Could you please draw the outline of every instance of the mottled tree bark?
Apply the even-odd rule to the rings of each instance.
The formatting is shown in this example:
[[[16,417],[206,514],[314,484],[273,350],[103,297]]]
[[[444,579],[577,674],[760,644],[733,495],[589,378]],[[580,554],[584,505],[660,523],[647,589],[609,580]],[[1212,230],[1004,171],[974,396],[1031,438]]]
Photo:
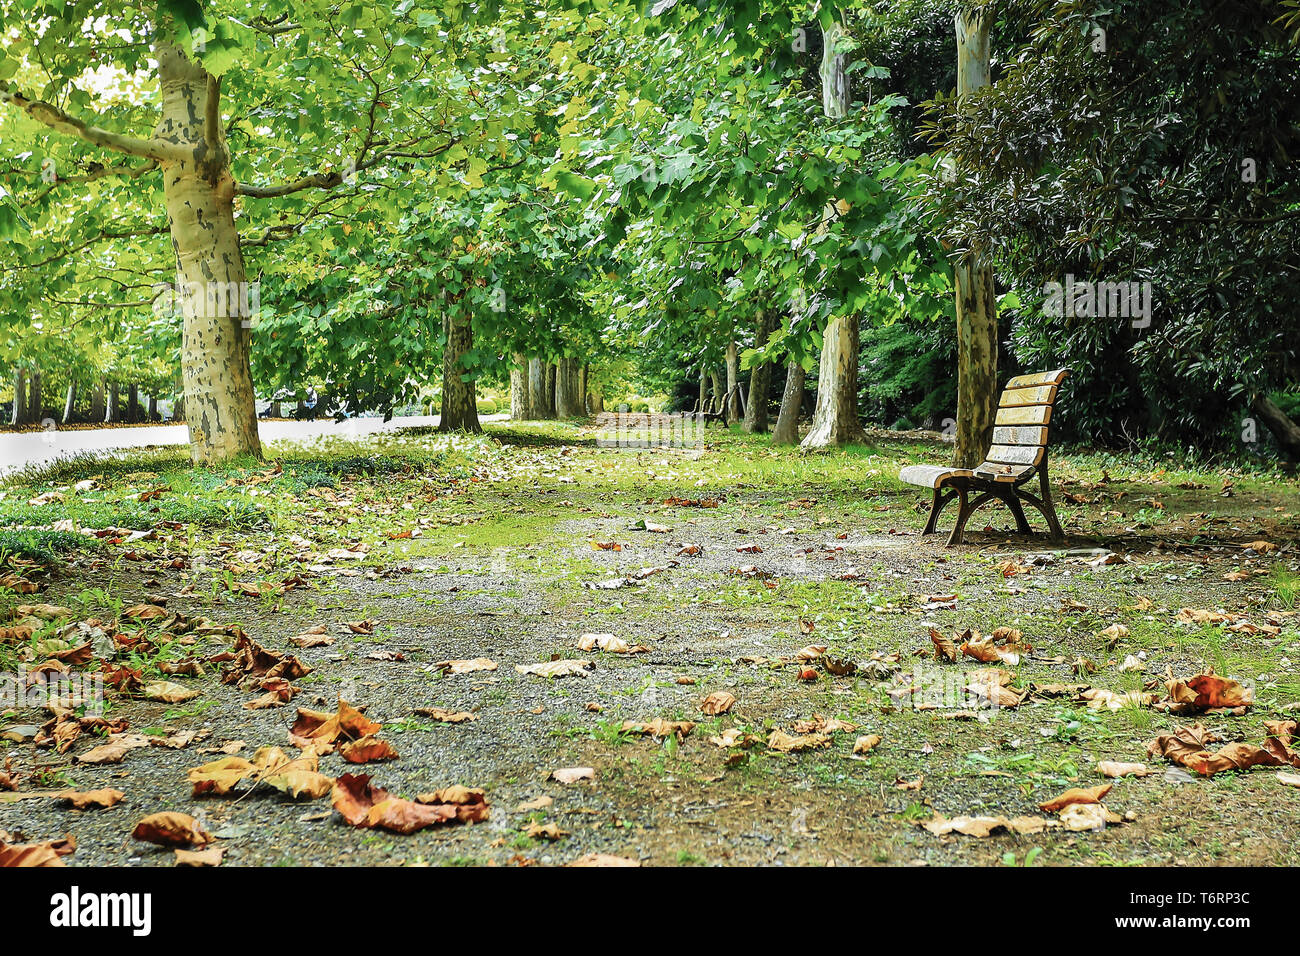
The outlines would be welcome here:
[[[729,426],[741,420],[742,414],[742,405],[740,391],[738,347],[733,337],[728,343],[725,366],[727,380],[726,420]]]
[[[998,335],[992,271],[980,248],[969,251],[954,267],[954,277],[957,324],[958,365],[957,427],[954,454],[954,466],[972,469],[982,462],[991,444],[996,411]],[[986,10],[961,12],[954,19],[958,53],[958,105],[967,96],[990,83],[989,34],[990,13]]]
[[[104,421],[106,416],[106,391],[104,382],[102,380],[95,383],[93,388],[90,408],[87,419],[92,422]]]
[[[556,381],[556,410],[558,418],[565,419],[579,417],[584,414],[579,391],[578,359],[570,357],[563,357],[558,365]]]
[[[515,353],[512,358],[512,362],[510,374],[511,394],[511,419],[516,421],[529,420],[535,417],[531,412],[529,405],[528,372],[528,362],[523,355]]]
[[[858,317],[840,315],[830,319],[824,331],[818,374],[816,404],[812,423],[801,444],[802,449],[813,449],[841,445],[862,439],[863,434],[857,411],[857,390],[859,339]],[[850,103],[846,55],[834,49],[847,32],[842,22],[837,19],[824,29],[821,70],[824,114],[831,119],[841,119],[848,115]],[[837,214],[835,203],[829,203],[824,217],[830,222]]]
[[[533,357],[528,360],[528,379],[529,401],[532,417],[538,419],[554,418],[553,411],[548,407],[547,398],[547,366],[540,357]]]
[[[219,82],[174,44],[160,43],[155,46],[161,94],[161,116],[154,138],[172,147],[162,165],[164,194],[176,265],[178,302],[182,312],[182,364],[192,459],[195,464],[216,464],[240,455],[261,456],[250,362],[252,300],[234,217],[235,182],[231,171],[223,124],[219,122]]]
[[[111,423],[119,421],[120,417],[120,386],[116,383],[112,383],[107,387],[104,422]]]
[[[748,433],[762,433],[768,430],[769,413],[768,409],[772,372],[772,365],[767,362],[758,362],[751,368],[750,383],[743,428]],[[765,346],[776,326],[776,312],[770,309],[764,309],[759,312],[756,331],[755,345],[760,348]]]
[[[772,439],[774,445],[792,445],[798,443],[798,422],[801,411],[805,387],[805,373],[801,364],[792,359],[787,365],[785,386],[781,404]]]
[[[20,368],[15,371],[14,378],[14,397],[11,415],[11,425],[20,426],[26,423],[27,417],[27,410],[28,391],[25,370]]]
[[[42,421],[44,410],[41,373],[38,367],[32,371],[29,377],[29,391],[27,405],[27,421],[30,424]]]
[[[443,320],[447,342],[443,365],[443,382],[439,432],[481,432],[482,428],[477,415],[475,383],[462,362],[463,356],[473,348],[472,326],[470,316],[464,314],[454,303]]]
[[[708,411],[709,381],[706,371],[701,367],[699,380],[698,399],[696,411],[702,414]]]

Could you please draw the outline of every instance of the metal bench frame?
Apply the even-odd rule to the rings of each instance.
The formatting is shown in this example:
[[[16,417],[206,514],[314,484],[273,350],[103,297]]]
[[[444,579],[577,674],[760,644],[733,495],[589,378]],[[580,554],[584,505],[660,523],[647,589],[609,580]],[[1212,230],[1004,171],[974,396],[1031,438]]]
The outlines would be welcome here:
[[[954,499],[959,501],[957,519],[947,542],[949,547],[962,543],[965,528],[972,515],[991,500],[1001,501],[1013,515],[1020,533],[1032,533],[1021,502],[1027,502],[1041,514],[1047,523],[1052,541],[1059,542],[1065,537],[1052,500],[1048,464],[1048,425],[1057,390],[1068,371],[1058,371],[1018,377],[1009,382],[999,403],[999,419],[1005,409],[1017,407],[1044,407],[1043,422],[1025,426],[1009,423],[1003,427],[1043,428],[1041,445],[1015,442],[994,448],[1038,448],[1039,452],[1032,464],[1014,465],[990,459],[975,469],[917,469],[933,481],[933,496],[930,514],[922,534],[935,534],[940,514]],[[1010,404],[1009,395],[1026,388],[1050,389],[1047,400],[1027,406]],[[1034,495],[1023,487],[1037,475],[1040,494]],[[988,475],[1005,472],[1010,475],[1014,470],[1023,472],[1002,480]],[[911,483],[921,483],[904,478]]]

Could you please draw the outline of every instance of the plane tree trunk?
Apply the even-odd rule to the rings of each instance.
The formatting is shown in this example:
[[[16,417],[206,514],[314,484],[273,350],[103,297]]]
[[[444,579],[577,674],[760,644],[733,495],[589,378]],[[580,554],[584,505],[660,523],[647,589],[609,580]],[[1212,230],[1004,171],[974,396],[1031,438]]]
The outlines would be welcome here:
[[[444,355],[443,378],[439,432],[482,432],[477,413],[475,385],[463,363],[463,357],[474,347],[470,316],[463,314],[453,303],[443,320],[447,343]]]
[[[957,320],[958,385],[954,466],[972,469],[982,462],[991,444],[996,411],[998,338],[993,273],[981,249],[976,248],[967,252],[954,266],[955,303]],[[990,83],[989,32],[990,12],[980,10],[960,12],[954,19],[958,56],[957,103]]]
[[[863,434],[857,411],[857,389],[859,342],[858,319],[856,315],[837,315],[830,319],[824,331],[818,375],[816,404],[812,423],[800,446],[805,450],[836,446],[863,439]],[[848,116],[850,101],[846,55],[834,49],[847,32],[842,22],[836,19],[823,32],[823,55],[820,72],[823,94],[823,109],[827,118],[837,120]],[[826,218],[828,222],[836,216],[835,204],[827,205]]]
[[[799,443],[798,430],[798,422],[801,411],[805,389],[805,371],[798,361],[791,359],[787,364],[785,385],[781,404],[772,439],[774,445],[793,445]]]
[[[759,362],[752,367],[743,428],[748,433],[762,433],[768,430],[768,410],[769,396],[772,374],[772,365],[767,362]],[[758,315],[755,343],[757,347],[764,347],[776,326],[774,310],[762,309]]]

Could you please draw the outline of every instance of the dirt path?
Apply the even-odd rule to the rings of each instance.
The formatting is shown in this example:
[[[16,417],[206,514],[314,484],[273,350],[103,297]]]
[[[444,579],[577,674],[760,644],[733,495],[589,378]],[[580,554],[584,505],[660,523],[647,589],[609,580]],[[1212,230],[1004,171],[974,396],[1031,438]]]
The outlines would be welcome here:
[[[463,478],[433,472],[342,480],[336,488],[282,489],[290,470],[251,487],[286,503],[271,529],[188,538],[176,529],[73,560],[44,586],[38,600],[106,614],[93,587],[122,607],[157,598],[168,611],[239,627],[257,644],[311,667],[286,707],[244,709],[261,692],[221,683],[211,663],[202,679],[169,678],[201,691],[193,701],[170,705],[113,695],[109,715],[152,737],[193,730],[203,736],[177,749],[154,745],[129,751],[121,763],[92,766],[77,761],[98,740],[86,733],[65,752],[6,743],[19,792],[0,795],[0,828],[36,841],[76,834],[76,864],[172,864],[172,856],[129,838],[143,814],[172,809],[197,816],[220,841],[228,863],[566,863],[595,851],[657,864],[972,863],[1298,864],[1294,826],[1300,795],[1270,768],[1199,778],[1147,752],[1148,741],[1199,718],[1229,740],[1261,741],[1264,718],[1295,718],[1300,637],[1294,610],[1279,604],[1276,568],[1296,567],[1294,485],[1241,482],[1233,500],[1171,481],[1093,483],[1082,465],[1066,487],[1088,501],[1070,509],[1071,540],[1063,551],[992,529],[957,552],[920,537],[917,498],[891,480],[900,452],[752,476],[745,446],[689,457],[528,443],[507,447]],[[407,798],[454,784],[484,788],[493,810],[488,822],[401,834],[347,827],[325,799],[294,801],[266,787],[242,796],[192,798],[185,771],[236,749],[244,757],[269,744],[291,750],[287,733],[298,707],[332,711],[339,697],[363,707],[401,758],[357,767],[335,753],[320,758],[321,773],[370,772],[376,784]],[[1090,709],[1077,692],[1090,687],[1164,697],[1163,674],[1186,677],[1210,667],[1250,683],[1256,701],[1244,714],[1189,718],[1146,707]],[[930,631],[1008,628],[1023,632],[1010,687],[1025,698],[1015,707],[975,709],[962,689],[985,663],[936,661]],[[1068,788],[1099,785],[1098,760],[1146,762],[1150,776],[1117,780],[1105,806],[1127,820],[1080,833],[1063,829],[1038,805]],[[939,815],[1047,818],[1050,829],[1018,835],[937,835],[918,825]],[[71,811],[54,799],[15,796],[65,787],[121,789],[126,801],[109,811]],[[168,655],[206,660],[231,646],[229,634],[195,636]],[[592,661],[576,676],[545,678],[515,671],[554,658]],[[609,634],[646,651],[626,655],[578,649],[581,634]],[[694,721],[685,735],[641,736],[624,722]],[[496,669],[445,675],[433,663],[484,657]],[[1134,523],[1139,497],[1164,501],[1158,528]],[[722,691],[736,698],[726,714],[702,715],[699,702]],[[474,720],[449,725],[415,712],[429,707],[473,714]],[[1183,607],[1235,615],[1220,623],[1179,622]],[[44,722],[49,716],[30,709],[4,714],[0,728]],[[298,649],[289,640],[320,624],[331,643]],[[812,740],[807,750],[784,754],[774,732]],[[562,784],[554,770],[591,767],[593,779]],[[826,655],[806,662],[795,659],[807,645],[826,645]],[[527,833],[529,824],[557,826],[559,839]],[[856,739],[880,735],[876,748],[853,754]],[[716,746],[728,729],[751,746]],[[129,494],[151,482],[114,479]],[[261,581],[264,594],[250,598],[240,585]],[[122,632],[152,631],[119,616]],[[264,584],[297,578],[282,595]],[[1268,538],[1266,554],[1242,545]]]

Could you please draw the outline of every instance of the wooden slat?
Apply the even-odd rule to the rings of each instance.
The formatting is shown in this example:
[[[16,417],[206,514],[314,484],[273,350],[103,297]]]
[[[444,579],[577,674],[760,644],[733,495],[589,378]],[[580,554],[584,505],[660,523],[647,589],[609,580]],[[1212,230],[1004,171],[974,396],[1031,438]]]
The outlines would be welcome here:
[[[1052,405],[1029,405],[1018,407],[1000,407],[996,415],[995,426],[1008,426],[1035,425],[1046,426],[1050,421],[1052,413]]]
[[[1048,430],[1046,426],[1006,426],[994,428],[993,439],[994,444],[1032,446],[1041,446],[1047,443]]]
[[[1030,465],[999,464],[993,463],[983,463],[975,469],[975,477],[1001,481],[1012,482],[1033,471],[1034,466]]]
[[[938,466],[914,465],[903,468],[900,472],[899,479],[905,483],[927,488],[936,488],[941,487],[947,482],[955,478],[969,478],[973,474],[970,470],[954,468],[950,466]]]
[[[1043,458],[1044,450],[1041,446],[993,445],[986,456],[986,463],[1013,464],[1033,466],[1038,464]]]
[[[1015,407],[1042,404],[1053,404],[1059,386],[1054,385],[1042,385],[1019,388],[1008,388],[1003,391],[999,407]]]
[[[1016,388],[1045,385],[1059,385],[1069,372],[1065,369],[1058,370],[1028,374],[1014,377],[1008,381],[1006,388]]]

